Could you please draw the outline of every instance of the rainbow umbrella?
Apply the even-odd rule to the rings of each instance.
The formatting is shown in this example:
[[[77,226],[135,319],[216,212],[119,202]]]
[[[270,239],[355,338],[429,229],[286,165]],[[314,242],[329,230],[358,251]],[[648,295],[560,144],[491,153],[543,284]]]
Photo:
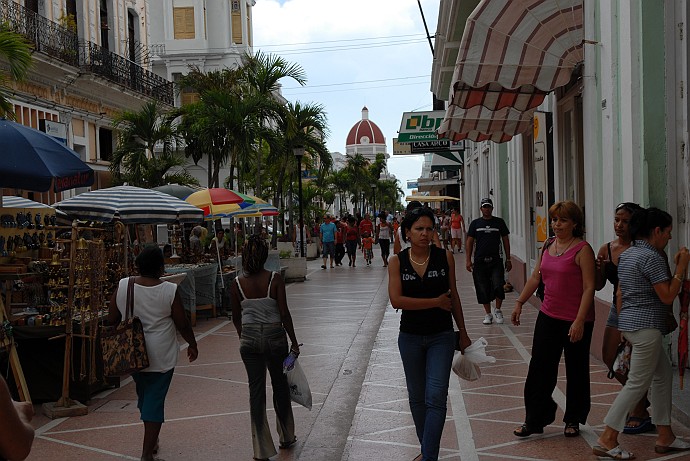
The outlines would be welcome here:
[[[243,202],[244,198],[234,191],[222,188],[210,188],[199,191],[193,193],[186,198],[185,201],[203,210],[205,216],[214,215],[217,213],[215,209],[218,205],[239,204]]]

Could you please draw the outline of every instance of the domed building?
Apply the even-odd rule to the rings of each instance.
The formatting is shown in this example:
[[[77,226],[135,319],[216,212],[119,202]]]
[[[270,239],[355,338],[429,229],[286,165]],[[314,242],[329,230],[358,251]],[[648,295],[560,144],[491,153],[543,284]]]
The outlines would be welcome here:
[[[351,156],[360,154],[370,161],[376,160],[376,155],[380,153],[384,154],[386,159],[390,158],[386,151],[386,139],[378,125],[369,119],[368,110],[366,106],[362,108],[362,119],[353,126],[348,134],[346,142],[346,155]]]

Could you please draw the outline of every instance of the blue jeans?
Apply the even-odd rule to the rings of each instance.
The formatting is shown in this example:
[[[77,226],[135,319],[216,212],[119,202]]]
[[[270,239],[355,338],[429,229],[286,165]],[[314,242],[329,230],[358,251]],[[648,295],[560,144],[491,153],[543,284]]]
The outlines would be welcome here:
[[[447,398],[450,375],[454,351],[455,339],[453,329],[439,333],[430,335],[418,335],[403,332],[399,332],[398,345],[402,360],[405,374],[410,406],[424,461],[438,460],[440,442],[447,411]]]
[[[281,324],[245,324],[242,328],[242,333],[240,341],[240,354],[245,366],[248,376],[250,396],[250,412],[254,457],[261,459],[268,458],[276,454],[275,448],[268,423],[266,408],[266,369],[270,373],[273,392],[273,405],[276,415],[276,427],[281,444],[294,441],[294,421],[287,378],[282,369],[282,362],[288,354],[288,345],[285,331]]]

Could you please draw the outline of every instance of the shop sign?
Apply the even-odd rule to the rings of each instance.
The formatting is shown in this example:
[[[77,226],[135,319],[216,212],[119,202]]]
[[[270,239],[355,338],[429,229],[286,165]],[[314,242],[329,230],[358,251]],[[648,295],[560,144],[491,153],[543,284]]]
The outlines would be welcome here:
[[[416,189],[420,186],[418,186],[418,181],[407,181],[407,189]]]
[[[428,141],[435,141],[439,139],[436,134],[436,130],[440,127],[445,115],[445,111],[440,110],[438,111],[414,112],[405,112],[402,117],[401,124],[398,136],[398,142],[402,143],[406,143]]]
[[[39,122],[39,130],[47,134],[61,142],[61,143],[66,144],[67,138],[67,126],[66,124],[44,119],[40,119]]]

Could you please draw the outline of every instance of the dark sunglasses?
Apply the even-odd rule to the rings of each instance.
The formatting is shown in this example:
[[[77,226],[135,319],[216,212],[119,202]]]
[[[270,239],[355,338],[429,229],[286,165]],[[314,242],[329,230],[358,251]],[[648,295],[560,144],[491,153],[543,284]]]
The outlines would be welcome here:
[[[622,209],[631,213],[632,213],[638,210],[641,210],[642,208],[639,204],[631,202],[623,202],[616,206],[615,211],[616,212],[617,212]]]

